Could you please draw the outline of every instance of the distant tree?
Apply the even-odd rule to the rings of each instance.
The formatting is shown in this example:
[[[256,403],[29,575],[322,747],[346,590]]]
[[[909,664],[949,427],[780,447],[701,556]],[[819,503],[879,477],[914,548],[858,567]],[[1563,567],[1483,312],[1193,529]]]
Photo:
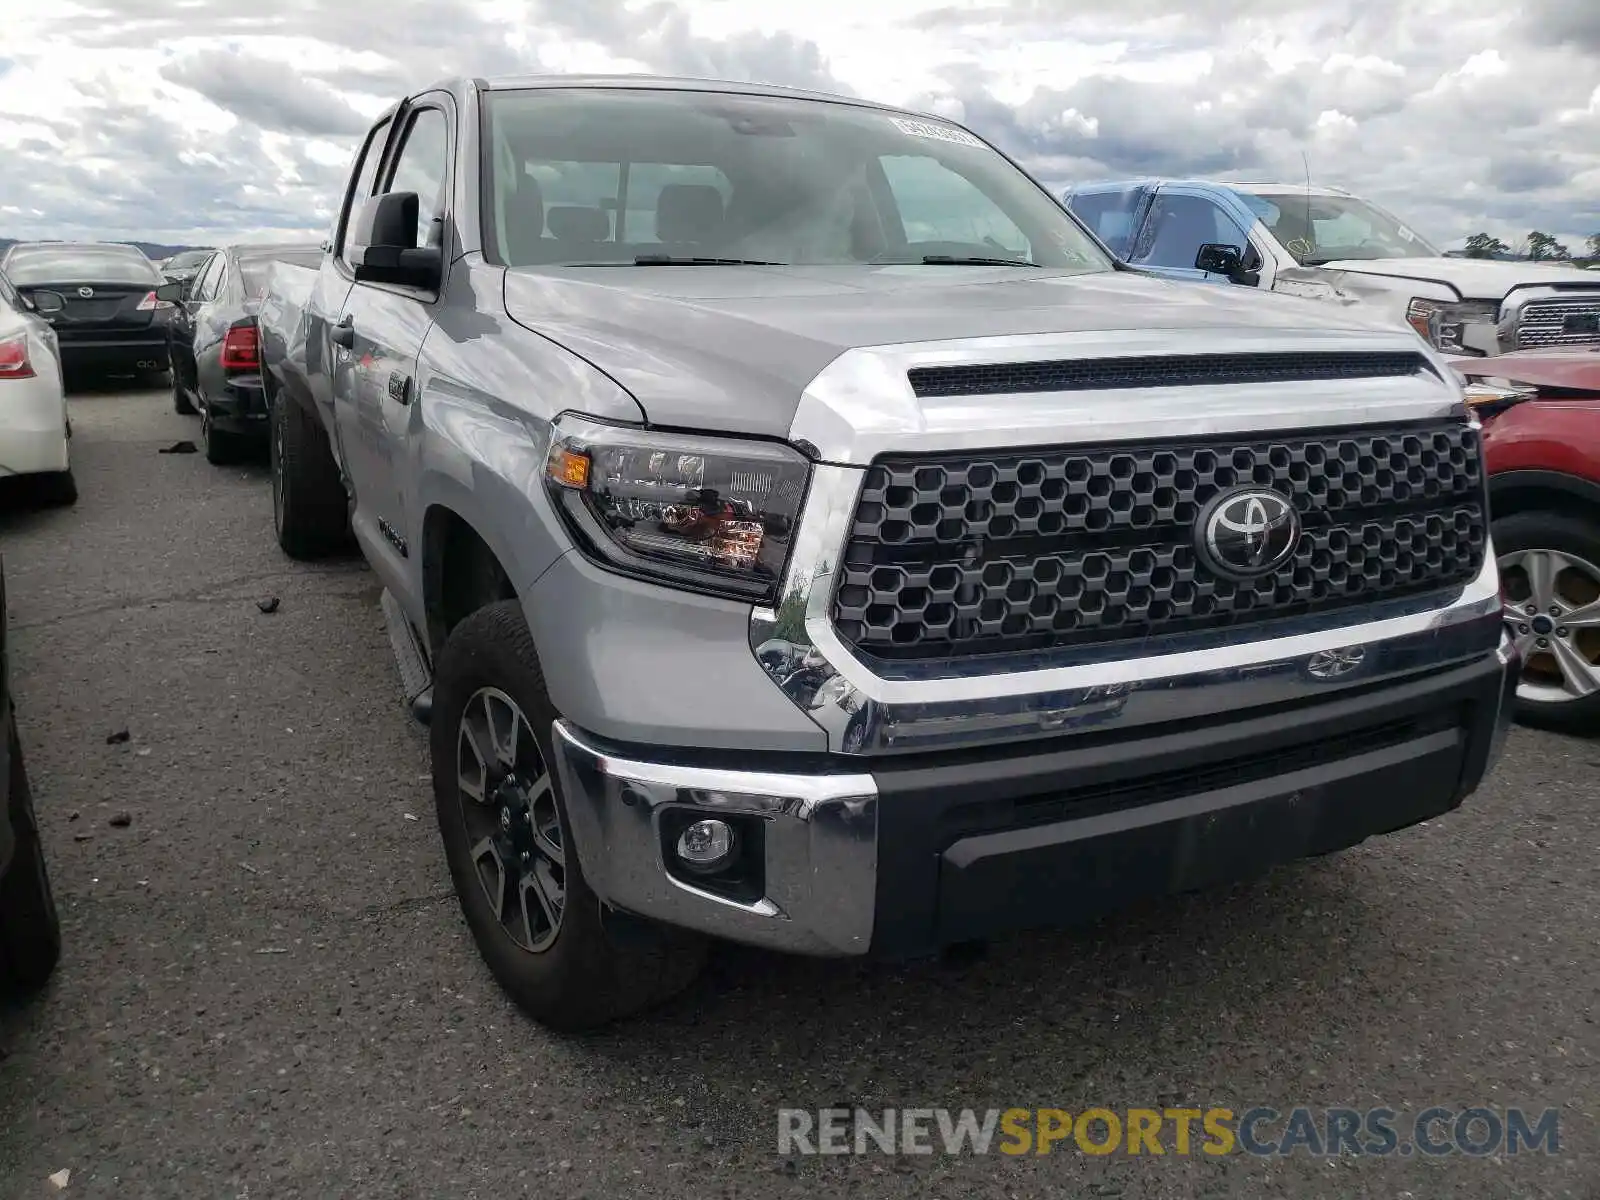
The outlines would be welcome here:
[[[1554,252],[1558,246],[1555,238],[1550,234],[1540,231],[1532,231],[1528,236],[1528,257],[1534,261],[1541,261],[1558,257]]]
[[[1590,235],[1587,239],[1587,244],[1588,256],[1591,258],[1600,259],[1600,233]]]
[[[1487,259],[1509,253],[1510,247],[1501,240],[1482,231],[1466,238],[1465,249],[1466,256],[1470,258]]]

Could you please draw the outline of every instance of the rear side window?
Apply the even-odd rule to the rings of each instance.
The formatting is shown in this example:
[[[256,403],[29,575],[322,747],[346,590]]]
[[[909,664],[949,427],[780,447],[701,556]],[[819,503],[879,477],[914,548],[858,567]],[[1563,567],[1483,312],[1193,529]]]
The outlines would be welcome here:
[[[369,135],[353,174],[355,182],[347,199],[340,234],[340,258],[348,266],[352,266],[348,256],[348,244],[343,236],[353,215],[364,201],[373,193],[377,175],[391,120],[386,118],[375,127]]]
[[[1126,258],[1134,231],[1133,223],[1139,203],[1143,195],[1142,189],[1130,188],[1074,195],[1068,199],[1068,207],[1077,216],[1120,258]]]
[[[411,119],[386,192],[414,192],[419,197],[417,246],[438,245],[442,244],[442,220],[449,161],[448,124],[445,113],[437,108],[419,108]]]

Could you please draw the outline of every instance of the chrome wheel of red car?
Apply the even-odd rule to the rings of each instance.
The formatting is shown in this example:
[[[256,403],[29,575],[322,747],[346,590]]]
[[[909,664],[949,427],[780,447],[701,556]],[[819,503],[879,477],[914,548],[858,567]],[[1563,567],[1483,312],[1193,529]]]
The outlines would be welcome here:
[[[1511,550],[1500,556],[1504,616],[1524,658],[1523,678],[1517,695],[1525,702],[1535,704],[1560,704],[1600,694],[1600,566],[1576,555],[1552,549]]]

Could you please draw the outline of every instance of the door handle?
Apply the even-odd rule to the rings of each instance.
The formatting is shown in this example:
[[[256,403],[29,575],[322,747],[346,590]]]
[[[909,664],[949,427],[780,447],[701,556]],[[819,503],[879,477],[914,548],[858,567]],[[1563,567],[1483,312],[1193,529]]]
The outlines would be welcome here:
[[[332,327],[330,331],[330,340],[336,345],[348,349],[352,349],[354,345],[355,335],[353,324],[353,318],[347,314],[342,320]]]

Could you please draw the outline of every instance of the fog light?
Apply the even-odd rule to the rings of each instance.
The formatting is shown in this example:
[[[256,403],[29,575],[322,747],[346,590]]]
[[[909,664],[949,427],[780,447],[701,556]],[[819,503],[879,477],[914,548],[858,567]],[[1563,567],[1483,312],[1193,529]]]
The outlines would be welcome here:
[[[694,822],[683,830],[676,842],[676,853],[685,866],[697,872],[714,871],[723,866],[732,858],[735,848],[735,833],[725,821],[709,819]]]

